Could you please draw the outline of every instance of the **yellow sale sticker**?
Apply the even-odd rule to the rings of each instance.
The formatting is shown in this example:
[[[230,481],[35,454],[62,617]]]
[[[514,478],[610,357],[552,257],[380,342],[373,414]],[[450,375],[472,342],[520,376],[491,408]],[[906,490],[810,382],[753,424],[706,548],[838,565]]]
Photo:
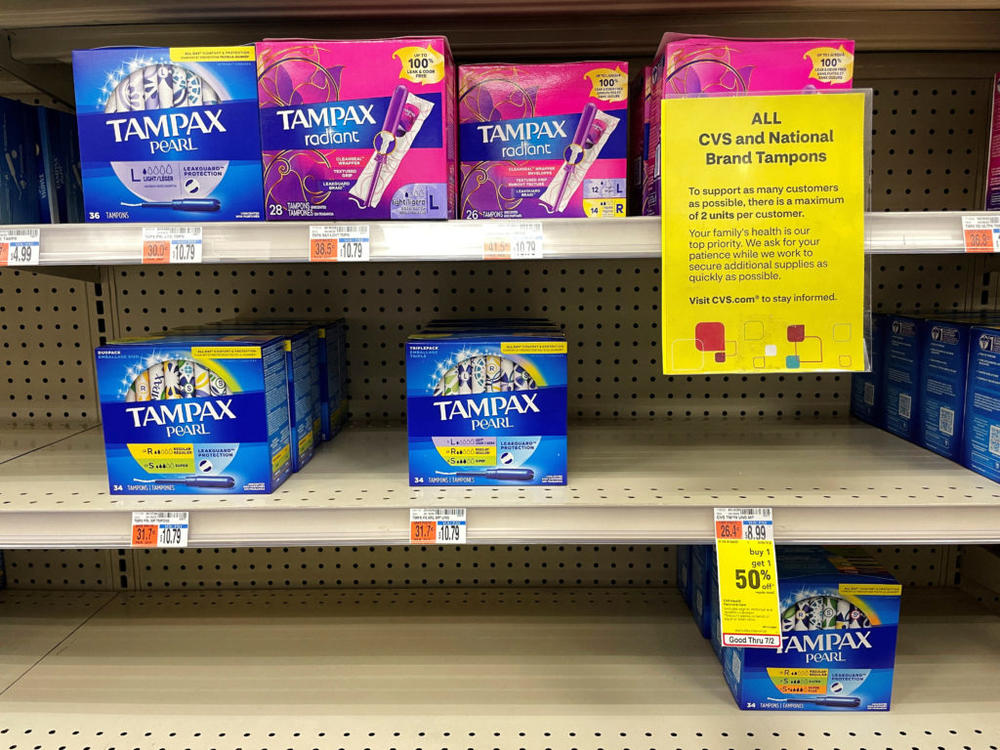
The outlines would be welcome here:
[[[602,101],[613,102],[624,101],[627,96],[628,75],[619,68],[612,69],[604,68],[594,68],[583,75],[590,83],[592,87],[589,96]]]
[[[778,587],[773,536],[773,525],[771,508],[715,508],[715,526],[721,642],[723,646],[770,648],[779,648],[781,644]]]
[[[399,48],[392,55],[400,60],[401,67],[400,78],[419,84],[431,84],[440,82],[444,78],[445,70],[445,56],[429,45],[427,47],[411,46]]]
[[[662,298],[663,366],[665,374],[797,372],[805,370],[865,370],[864,319],[865,94],[849,92],[841,94],[679,98],[662,101]]]
[[[853,72],[854,56],[841,45],[839,48],[825,47],[814,48],[804,53],[804,58],[809,59],[814,69],[810,72],[809,77],[825,83],[836,84],[848,82],[853,78]]]

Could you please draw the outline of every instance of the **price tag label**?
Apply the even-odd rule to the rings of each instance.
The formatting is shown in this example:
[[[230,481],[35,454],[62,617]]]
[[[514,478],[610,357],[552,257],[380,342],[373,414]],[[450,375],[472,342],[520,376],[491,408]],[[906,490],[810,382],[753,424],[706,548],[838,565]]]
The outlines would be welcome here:
[[[148,226],[143,228],[142,264],[161,264],[202,263],[202,228],[198,226]]]
[[[779,648],[781,644],[778,589],[773,534],[772,512],[770,508],[715,508],[715,529],[722,645],[727,646]]]
[[[487,223],[484,228],[483,253],[483,260],[514,260],[539,259],[544,258],[542,222],[497,221]]]
[[[466,544],[466,508],[432,508],[416,509],[410,509],[410,542],[414,544]]]
[[[965,252],[970,253],[991,253],[1000,252],[1000,214],[995,215],[984,215],[962,216],[962,222]]]
[[[310,237],[309,258],[310,262],[370,262],[370,225],[310,225]]]
[[[188,547],[189,512],[158,512],[138,511],[132,513],[132,525],[131,546],[151,548]]]
[[[26,228],[0,227],[0,266],[17,266],[38,265],[40,252],[40,230],[36,228]]]

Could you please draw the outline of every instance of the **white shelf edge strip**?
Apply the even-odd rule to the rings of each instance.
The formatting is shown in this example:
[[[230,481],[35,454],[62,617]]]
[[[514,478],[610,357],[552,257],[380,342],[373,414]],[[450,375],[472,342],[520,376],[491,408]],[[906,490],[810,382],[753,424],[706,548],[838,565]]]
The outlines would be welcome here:
[[[624,259],[658,258],[660,254],[660,217],[632,217],[621,220],[553,219],[542,221],[545,259],[619,258]],[[496,226],[495,222],[461,220],[444,222],[370,222],[371,260],[390,262],[415,261],[469,261],[482,259],[485,229]],[[309,222],[203,223],[203,263],[306,262],[309,257]],[[128,265],[141,263],[143,224],[68,224],[60,225],[41,225],[40,265]],[[978,214],[955,212],[866,213],[866,250],[870,254],[963,253],[962,216]]]

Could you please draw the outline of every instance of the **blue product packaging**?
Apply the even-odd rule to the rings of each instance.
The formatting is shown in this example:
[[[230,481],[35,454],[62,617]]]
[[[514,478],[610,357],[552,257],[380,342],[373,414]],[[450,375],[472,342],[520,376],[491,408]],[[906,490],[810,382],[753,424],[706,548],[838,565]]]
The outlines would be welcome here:
[[[969,333],[970,343],[966,392],[964,442],[962,453],[962,462],[964,466],[995,481],[1000,481],[1000,329],[987,325],[971,327]]]
[[[325,441],[333,438],[341,429],[346,420],[347,414],[345,358],[345,322],[341,319],[322,325],[318,327],[319,343],[320,403],[321,414],[320,425],[321,439]]]
[[[677,568],[676,583],[683,600],[688,607],[691,608],[691,569],[692,549],[691,545],[679,545],[677,548]]]
[[[878,427],[884,427],[884,411],[882,407],[884,370],[884,356],[886,315],[874,313],[871,317],[871,352],[870,371],[865,373],[855,373],[852,378],[851,407],[851,415]]]
[[[712,545],[693,545],[691,556],[691,606],[692,614],[701,634],[705,638],[709,638],[711,633],[710,608],[709,570],[710,558],[716,554]]]
[[[25,224],[40,223],[41,216],[39,174],[40,144],[37,117],[33,108],[14,100],[0,99],[0,146],[3,152],[3,162],[0,166],[0,224]]]
[[[96,349],[96,366],[111,494],[198,494],[271,492],[282,483],[291,470],[285,338],[271,334],[217,334],[164,335],[109,343]]]
[[[438,485],[566,485],[567,478],[567,342],[560,332],[500,330],[426,332],[409,337],[406,347],[406,370],[410,484],[415,486]]]
[[[952,460],[960,461],[962,456],[970,330],[967,323],[936,319],[925,321],[921,331],[922,363],[920,385],[921,422],[918,435],[920,445]]]
[[[889,315],[886,319],[885,328],[883,393],[885,398],[882,403],[885,429],[901,437],[916,442],[919,436],[921,359],[920,334],[923,321],[916,317],[903,315]]]
[[[890,706],[901,591],[901,586],[885,568],[866,554],[862,547],[777,547],[777,562],[782,638],[780,650],[732,647],[723,648],[723,672],[739,707],[745,710],[889,711]]]
[[[263,188],[261,172],[255,52],[253,46],[226,47],[110,48],[72,52],[86,217],[89,222],[130,222],[263,220]]]
[[[716,551],[714,546],[709,548],[708,555],[708,595],[707,600],[709,627],[709,638],[713,651],[721,664],[723,658],[723,648],[721,638],[721,621],[719,583],[719,577]]]

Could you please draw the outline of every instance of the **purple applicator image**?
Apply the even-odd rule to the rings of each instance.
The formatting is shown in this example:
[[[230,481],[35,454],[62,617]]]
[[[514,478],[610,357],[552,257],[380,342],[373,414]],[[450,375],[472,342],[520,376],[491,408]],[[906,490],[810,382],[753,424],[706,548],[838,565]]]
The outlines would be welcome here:
[[[564,163],[561,169],[556,173],[540,200],[551,213],[565,211],[564,199],[568,200],[597,156],[604,142],[617,123],[617,119],[599,111],[595,104],[588,102],[583,109],[572,140],[564,151]],[[557,180],[559,183],[558,190],[554,191]],[[555,191],[555,199],[551,198]]]
[[[391,152],[395,149],[398,139],[410,131],[420,114],[420,110],[416,105],[407,103],[408,91],[405,86],[399,84],[393,92],[381,129],[374,137],[373,144],[375,150],[373,171],[364,201],[358,203],[361,208],[373,207],[373,200],[380,176]]]

